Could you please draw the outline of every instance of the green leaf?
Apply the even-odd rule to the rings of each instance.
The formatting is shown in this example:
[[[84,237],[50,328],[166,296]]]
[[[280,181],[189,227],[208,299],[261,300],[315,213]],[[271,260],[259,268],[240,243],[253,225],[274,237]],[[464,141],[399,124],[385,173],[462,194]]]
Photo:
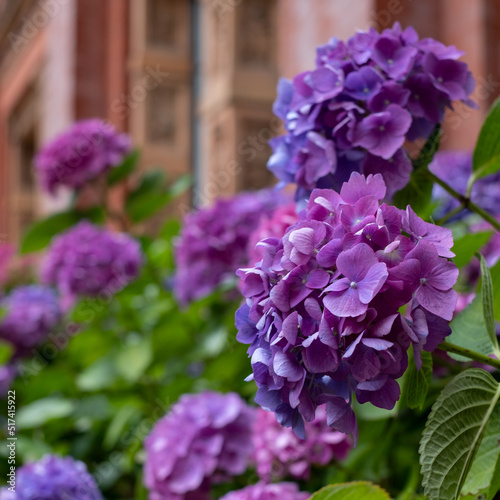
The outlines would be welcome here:
[[[390,497],[387,492],[378,486],[368,482],[359,482],[344,483],[326,486],[315,493],[308,500],[365,500],[369,498],[371,500],[390,500]]]
[[[127,212],[132,221],[136,223],[141,221],[152,215],[159,210],[171,200],[171,196],[165,188],[165,177],[162,171],[148,172],[142,177],[138,187],[128,196],[125,206]]]
[[[104,218],[103,211],[99,207],[88,211],[82,212],[73,210],[57,213],[46,218],[34,222],[26,231],[22,239],[20,247],[20,254],[29,253],[38,251],[48,246],[52,238],[56,235],[76,224],[83,219],[88,219],[94,222],[101,222]]]
[[[152,352],[151,343],[148,338],[144,338],[132,341],[127,345],[121,348],[116,357],[116,368],[119,374],[128,381],[132,383],[136,382],[143,374],[151,362],[152,358]]]
[[[109,425],[103,440],[103,448],[109,450],[114,449],[130,425],[130,422],[136,419],[141,415],[141,411],[136,407],[131,405],[127,405],[120,408],[115,414]]]
[[[0,365],[2,365],[8,362],[11,358],[13,351],[13,349],[12,344],[3,340],[0,340]]]
[[[484,319],[487,331],[496,354],[500,353],[495,329],[494,306],[494,296],[492,279],[491,274],[485,259],[480,253],[479,255],[481,274],[481,289],[483,300],[483,311]]]
[[[486,500],[493,500],[497,492],[500,491],[500,453],[498,456],[492,476],[492,480],[489,486]]]
[[[500,98],[494,102],[481,129],[477,143],[473,155],[473,173],[475,180],[496,172],[500,169]]]
[[[158,171],[145,173],[139,185],[128,197],[126,201],[126,210],[131,220],[136,223],[141,221],[149,217],[160,210],[178,196],[188,189],[191,184],[191,180],[190,176],[181,176],[169,189],[165,185],[165,178],[162,172]]]
[[[132,173],[136,167],[140,156],[140,151],[136,149],[130,155],[126,157],[122,164],[118,166],[111,169],[107,177],[107,184],[111,186],[116,184],[124,179]]]
[[[492,234],[492,231],[488,231],[471,234],[467,233],[462,237],[454,241],[453,251],[457,256],[453,259],[456,266],[460,268],[469,263],[472,258],[489,240]]]
[[[169,193],[160,193],[152,192],[140,198],[135,198],[133,202],[127,200],[126,209],[128,214],[132,222],[136,223],[140,222],[156,213],[169,203],[171,201],[171,197]]]
[[[418,213],[422,212],[427,207],[431,200],[433,186],[433,182],[426,174],[424,170],[419,169],[412,172],[409,183],[401,190],[395,193],[393,199],[394,205],[404,210],[409,204],[415,212]]]
[[[495,347],[492,343],[486,327],[483,310],[482,295],[480,291],[471,303],[453,319],[450,325],[452,332],[447,341],[451,343],[480,353],[488,356],[495,353]],[[447,353],[453,358],[459,361],[470,361],[470,359],[454,353]]]
[[[56,397],[48,397],[43,399],[40,399],[20,408],[17,413],[16,423],[18,428],[21,429],[34,428],[42,426],[50,420],[67,417],[75,410],[75,404],[73,401]]]
[[[424,491],[430,500],[456,500],[459,496],[480,445],[487,426],[500,395],[500,386],[488,372],[480,369],[469,369],[456,376],[443,390],[433,407],[426,424],[419,449]]]
[[[414,170],[418,170],[422,168],[425,168],[429,165],[438,149],[440,144],[440,140],[442,133],[441,125],[437,124],[433,130],[431,134],[422,148],[416,160],[413,162]]]
[[[490,272],[492,280],[493,290],[500,290],[500,261],[496,264],[490,268]],[[495,318],[498,321],[500,321],[500,293],[494,294],[494,305],[493,303]]]
[[[190,188],[192,184],[192,179],[190,175],[184,175],[175,181],[169,189],[170,197],[174,198],[178,197]]]
[[[431,200],[433,186],[433,182],[427,175],[426,170],[439,146],[441,134],[441,128],[439,123],[435,128],[422,148],[417,158],[413,163],[413,171],[411,175],[409,183],[401,190],[395,193],[393,199],[394,206],[404,209],[409,204],[416,213],[423,211],[429,204]]]
[[[412,358],[409,361],[409,365],[404,384],[403,393],[407,406],[412,409],[423,409],[432,377],[432,368],[433,364],[432,359],[432,355],[428,352],[422,350],[422,367],[418,371]]]
[[[489,420],[480,446],[464,485],[461,494],[476,494],[484,489],[489,487],[494,477],[495,466],[498,462],[500,451],[500,445],[499,441],[500,431],[500,404],[497,404]]]
[[[112,386],[116,379],[116,370],[113,362],[108,356],[97,360],[76,377],[76,386],[82,391],[97,391]]]
[[[163,172],[158,170],[153,171],[145,172],[141,178],[138,186],[133,192],[129,194],[128,200],[132,201],[136,198],[140,198],[147,194],[159,189],[160,187],[164,186],[166,180]]]

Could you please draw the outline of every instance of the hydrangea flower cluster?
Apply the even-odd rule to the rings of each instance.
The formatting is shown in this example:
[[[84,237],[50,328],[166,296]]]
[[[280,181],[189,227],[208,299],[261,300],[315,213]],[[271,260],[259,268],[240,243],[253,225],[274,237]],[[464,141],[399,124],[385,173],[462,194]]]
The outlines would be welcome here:
[[[48,193],[55,194],[57,186],[66,186],[73,189],[79,189],[86,183],[94,179],[107,170],[120,164],[131,150],[131,138],[126,134],[120,133],[110,124],[100,119],[90,119],[77,122],[68,130],[59,135],[40,150],[35,157],[34,164],[41,185]]]
[[[16,288],[0,301],[0,306],[6,310],[5,316],[0,321],[0,337],[15,346],[15,356],[22,356],[44,340],[49,333],[54,329],[60,320],[62,315],[57,295],[53,290],[47,287],[38,285],[29,285]]]
[[[207,391],[196,395],[184,395],[165,417],[159,420],[145,441],[146,457],[144,472],[144,482],[149,491],[151,500],[179,500],[195,498],[199,500],[209,499],[210,484],[224,481],[233,476],[241,474],[246,470],[252,450],[251,434],[253,418],[253,412],[236,393],[222,394]]]
[[[273,210],[283,202],[283,197],[274,190],[267,189],[256,192],[242,193],[230,198],[220,199],[211,207],[197,210],[187,215],[176,248],[176,261],[177,269],[174,281],[174,291],[178,301],[184,305],[210,294],[223,280],[234,278],[234,272],[240,267],[248,264],[249,235],[257,228],[261,217],[271,214]]]
[[[263,248],[258,243],[267,237],[281,237],[289,226],[295,223],[298,219],[295,203],[288,203],[277,208],[271,214],[262,216],[259,225],[250,235],[248,246],[248,254],[249,252],[248,263],[251,265],[261,260],[265,252]]]
[[[310,497],[309,493],[299,491],[298,486],[293,483],[285,483],[277,483],[273,484],[259,483],[255,485],[248,486],[244,489],[231,492],[223,496],[220,500],[305,500]]]
[[[381,408],[392,408],[401,394],[397,380],[407,368],[407,348],[413,343],[417,367],[421,366],[420,351],[435,349],[450,332],[448,323],[452,318],[458,296],[452,288],[458,278],[458,269],[448,258],[453,257],[451,231],[425,222],[417,216],[409,206],[405,210],[379,203],[386,195],[386,188],[381,174],[364,176],[354,171],[339,193],[332,190],[314,190],[300,221],[290,227],[282,238],[269,238],[261,243],[267,247],[263,260],[252,268],[239,270],[245,302],[235,314],[239,341],[248,344],[254,378],[258,387],[256,402],[266,409],[274,411],[280,424],[292,427],[299,436],[304,436],[304,422],[313,420],[317,406],[325,404],[328,425],[343,433],[357,433],[356,419],[350,404],[354,392],[359,403],[369,402]],[[405,316],[399,312],[404,305]]]
[[[93,477],[88,472],[85,464],[70,457],[60,457],[53,455],[45,455],[41,460],[24,465],[17,470],[15,485],[15,493],[5,488],[1,490],[0,500],[54,500],[103,500],[102,496]]]
[[[43,282],[57,286],[64,297],[84,296],[94,296],[102,294],[111,295],[118,292],[136,278],[140,271],[142,263],[142,253],[138,242],[126,234],[112,232],[86,221],[82,221],[54,239],[42,264],[41,274]]]
[[[327,424],[326,413],[324,407],[318,407],[314,421],[305,423],[306,439],[299,439],[291,429],[282,427],[277,421],[273,413],[260,409],[258,410],[254,426],[254,449],[253,460],[256,465],[256,471],[262,481],[269,482],[282,479],[289,475],[299,479],[309,479],[311,466],[316,465],[324,466],[331,463],[333,459],[344,460],[352,446],[352,442],[345,434],[332,430]]]
[[[468,151],[444,151],[436,153],[432,161],[429,165],[429,169],[437,176],[444,181],[457,192],[465,195],[467,187],[468,181],[472,173],[472,152]],[[489,212],[497,216],[500,216],[500,172],[477,180],[473,185],[471,195],[471,200],[478,205]],[[436,216],[439,217],[459,206],[459,201],[451,197],[440,185],[435,185],[433,193],[434,198],[441,201],[442,205]],[[471,213],[464,210],[461,215]]]
[[[346,42],[333,38],[327,44],[317,48],[316,68],[298,75],[291,81],[281,79],[278,86],[278,96],[273,108],[276,115],[284,121],[287,134],[270,141],[274,152],[267,165],[283,183],[298,184],[297,199],[305,199],[314,188],[339,188],[353,170],[367,174],[381,173],[386,183],[388,197],[408,183],[412,166],[403,144],[406,140],[413,141],[419,138],[427,138],[436,124],[441,122],[446,108],[451,108],[452,101],[458,100],[474,106],[468,97],[474,88],[474,80],[466,64],[457,60],[464,53],[451,46],[446,46],[432,39],[420,39],[414,29],[409,27],[403,31],[398,23],[379,34],[373,27],[367,32],[359,31]]]

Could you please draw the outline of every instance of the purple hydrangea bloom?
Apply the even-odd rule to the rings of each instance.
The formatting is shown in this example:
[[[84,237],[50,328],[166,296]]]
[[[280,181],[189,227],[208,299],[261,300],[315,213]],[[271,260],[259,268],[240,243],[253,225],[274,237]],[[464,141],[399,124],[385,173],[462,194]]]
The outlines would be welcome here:
[[[38,285],[29,285],[16,288],[0,301],[0,306],[6,310],[5,315],[0,321],[0,337],[14,346],[16,356],[23,356],[37,345],[44,341],[46,337],[56,326],[61,318],[61,311],[58,298],[55,292],[50,288]]]
[[[184,305],[210,294],[222,281],[234,278],[234,273],[238,268],[248,263],[250,235],[258,226],[262,218],[270,216],[277,207],[284,204],[288,200],[272,189],[255,192],[242,193],[230,198],[220,199],[211,207],[197,210],[187,215],[184,220],[183,228],[176,246],[176,259],[177,269],[174,281],[174,291],[178,301]]]
[[[264,248],[259,245],[262,240],[273,237],[281,238],[287,228],[296,222],[298,219],[295,203],[289,203],[279,207],[270,214],[262,216],[258,226],[251,234],[249,239],[248,248],[249,256],[248,263],[252,265],[256,262],[260,261],[265,253]]]
[[[55,194],[57,186],[65,186],[76,189],[80,188],[86,183],[94,179],[111,168],[121,164],[125,157],[131,150],[131,140],[127,134],[119,133],[111,124],[99,119],[90,119],[77,122],[70,128],[45,145],[36,155],[34,161],[36,171],[42,186],[48,193]]]
[[[283,428],[276,420],[275,415],[259,408],[254,426],[254,434],[253,439],[255,448],[253,457],[259,477],[266,482],[282,479],[289,475],[299,479],[309,479],[312,465],[328,465],[334,460],[344,460],[352,446],[352,442],[345,434],[332,430],[327,424],[326,415],[324,407],[319,407],[316,412],[316,418],[311,422],[306,422],[306,439],[300,439],[288,428]]]
[[[293,483],[284,483],[267,484],[265,483],[258,483],[236,491],[231,492],[223,496],[220,500],[305,500],[310,497],[309,493],[299,491],[298,486]]]
[[[66,297],[106,295],[107,296],[115,294],[136,278],[140,271],[142,263],[142,253],[138,242],[125,233],[112,232],[86,221],[82,221],[75,226],[54,238],[42,264],[41,276],[44,282],[58,287],[62,295]]]
[[[353,170],[366,174],[381,173],[387,185],[387,199],[407,184],[411,171],[411,163],[403,143],[429,136],[435,125],[443,119],[446,108],[451,108],[452,101],[459,100],[474,107],[469,97],[474,88],[474,81],[466,64],[457,60],[462,54],[453,47],[447,47],[431,39],[419,40],[415,30],[408,28],[404,32],[397,22],[393,27],[378,34],[373,28],[366,32],[358,32],[345,43],[334,38],[325,45],[318,48],[315,69],[297,75],[292,81],[280,80],[274,113],[284,121],[286,135],[271,140],[273,152],[267,166],[284,184],[297,183],[296,200],[306,199],[314,188],[339,188]]]
[[[144,482],[149,491],[151,500],[181,500],[185,499],[208,500],[210,485],[241,474],[246,470],[252,450],[251,436],[254,411],[245,404],[236,393],[222,394],[207,391],[196,395],[184,395],[165,417],[159,420],[145,441],[146,457],[144,472]]]
[[[472,152],[468,151],[444,151],[436,153],[432,161],[429,165],[429,169],[436,175],[458,192],[465,195],[468,181],[472,173]],[[496,216],[500,216],[500,173],[496,173],[480,179],[474,183],[471,194],[471,200],[475,203]],[[460,203],[449,195],[442,187],[435,185],[433,193],[434,198],[442,203],[435,216],[439,217],[459,206]],[[464,210],[460,216],[469,215],[470,211]]]
[[[265,239],[260,243],[266,252],[260,262],[237,273],[242,281],[241,289],[247,300],[235,314],[239,341],[248,344],[254,379],[258,388],[255,401],[265,409],[273,411],[281,424],[293,428],[297,435],[305,436],[304,423],[314,420],[318,406],[325,405],[328,425],[339,432],[357,434],[356,420],[350,404],[354,393],[359,403],[369,402],[382,408],[391,409],[401,395],[397,380],[407,369],[407,349],[413,344],[417,369],[421,366],[420,350],[433,351],[450,332],[449,324],[458,298],[453,288],[458,276],[458,268],[447,258],[455,256],[451,251],[453,243],[451,231],[423,221],[408,206],[405,211],[379,202],[385,197],[386,188],[381,174],[364,176],[354,171],[339,193],[326,189],[315,189],[299,221],[287,229],[283,237]]]
[[[15,486],[15,493],[8,491],[7,487],[3,488],[0,494],[0,500],[68,500],[102,500],[103,498],[94,479],[89,473],[85,464],[70,457],[60,457],[53,455],[45,455],[41,460],[24,465],[17,470]]]

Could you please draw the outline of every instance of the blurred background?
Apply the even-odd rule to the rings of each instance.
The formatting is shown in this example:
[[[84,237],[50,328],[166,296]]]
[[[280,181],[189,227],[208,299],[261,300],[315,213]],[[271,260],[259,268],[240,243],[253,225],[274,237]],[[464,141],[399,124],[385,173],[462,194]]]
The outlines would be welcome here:
[[[56,199],[45,198],[36,188],[32,172],[32,156],[40,146],[76,120],[92,117],[106,118],[122,131],[130,132],[134,143],[142,149],[142,166],[164,167],[171,181],[189,172],[194,180],[191,196],[184,204],[207,204],[218,195],[259,188],[274,182],[265,165],[270,154],[268,139],[280,133],[280,121],[271,114],[279,76],[289,77],[314,66],[315,47],[334,36],[345,40],[356,30],[375,26],[379,31],[399,20],[403,26],[413,25],[422,37],[433,37],[467,52],[464,58],[476,78],[475,101],[480,105],[477,112],[461,106],[444,123],[443,149],[472,149],[485,112],[500,92],[500,1],[489,0],[0,0],[0,241],[17,242],[22,232],[36,217],[64,207],[68,200],[64,193]],[[120,190],[116,190],[116,203],[120,202]]]

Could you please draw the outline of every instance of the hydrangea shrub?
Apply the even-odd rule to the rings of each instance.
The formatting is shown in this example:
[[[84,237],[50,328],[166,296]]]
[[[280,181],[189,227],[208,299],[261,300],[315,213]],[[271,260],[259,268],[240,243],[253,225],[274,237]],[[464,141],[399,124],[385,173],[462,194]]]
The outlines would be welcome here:
[[[44,341],[47,336],[57,325],[62,316],[58,295],[51,288],[39,285],[27,285],[13,289],[9,294],[0,300],[0,307],[5,308],[5,315],[0,322],[0,337],[14,346],[16,356],[21,356],[26,354],[39,344]]]
[[[49,193],[54,195],[59,186],[65,186],[72,189],[79,189],[108,170],[121,164],[125,157],[131,150],[131,140],[129,136],[118,132],[111,124],[99,119],[90,119],[77,122],[70,128],[46,144],[37,154],[34,160],[35,170],[42,188]]]
[[[397,22],[393,27],[379,33],[372,28],[368,32],[359,31],[345,42],[335,38],[317,49],[315,69],[296,75],[292,81],[281,79],[278,88],[278,96],[273,108],[276,115],[284,121],[286,134],[270,141],[274,152],[267,165],[283,183],[297,183],[297,200],[306,199],[314,188],[339,188],[354,170],[366,175],[379,173],[383,175],[389,197],[408,183],[412,167],[404,142],[429,137],[435,125],[441,122],[447,108],[451,108],[454,100],[474,106],[469,97],[474,88],[474,80],[466,64],[457,60],[464,54],[453,46],[446,46],[434,39],[420,39],[411,26],[403,30]]]
[[[144,470],[144,482],[149,491],[151,500],[209,499],[211,485],[241,474],[247,469],[252,449],[252,423],[254,416],[252,411],[236,393],[222,394],[207,391],[196,395],[183,395],[166,416],[159,420],[145,441],[146,459]]]
[[[411,209],[401,210],[381,202],[387,191],[381,174],[364,176],[354,172],[338,193],[332,190],[314,190],[300,220],[288,229],[282,238],[270,238],[261,242],[267,248],[263,259],[253,267],[239,270],[242,292],[247,299],[235,315],[239,341],[248,344],[254,379],[258,387],[256,402],[266,409],[274,411],[279,422],[294,429],[298,435],[304,436],[304,420],[313,421],[317,406],[326,405],[327,424],[343,433],[357,433],[356,419],[351,407],[354,393],[359,403],[370,402],[378,407],[392,409],[399,397],[400,389],[396,380],[406,371],[408,346],[413,345],[417,367],[421,366],[420,351],[433,351],[451,331],[449,326],[458,296],[452,288],[458,278],[458,269],[448,258],[453,257],[451,231],[423,221]]]
[[[128,234],[109,231],[84,220],[73,227],[54,238],[42,263],[41,272],[42,281],[57,287],[63,296],[67,297],[104,295],[110,296],[118,292],[137,277],[142,266],[143,258],[139,243]]]
[[[61,457],[54,455],[45,455],[42,459],[36,462],[28,463],[19,468],[16,473],[15,492],[9,491],[7,487],[3,488],[0,492],[0,500],[87,500],[104,500],[94,479],[89,473],[85,464],[70,457]]]
[[[176,272],[174,280],[174,292],[179,302],[184,305],[201,298],[214,291],[217,286],[225,280],[234,279],[234,272],[240,267],[248,263],[249,242],[252,232],[258,228],[261,218],[270,216],[285,198],[272,188],[256,192],[241,193],[233,197],[217,200],[213,206],[196,210],[188,214],[183,221],[183,227],[176,246]]]

